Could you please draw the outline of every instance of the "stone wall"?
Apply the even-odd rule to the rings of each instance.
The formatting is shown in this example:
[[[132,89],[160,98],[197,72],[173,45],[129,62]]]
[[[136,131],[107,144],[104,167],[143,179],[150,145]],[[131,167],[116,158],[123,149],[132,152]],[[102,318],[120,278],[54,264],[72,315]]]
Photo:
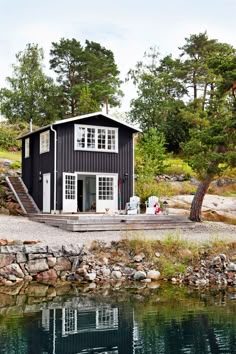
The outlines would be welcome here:
[[[107,246],[106,251],[102,256],[94,251],[90,251],[82,244],[55,246],[50,246],[39,244],[33,245],[8,245],[0,246],[0,284],[7,285],[14,285],[24,280],[27,281],[45,281],[58,279],[72,281],[76,281],[84,283],[89,282],[101,282],[111,280],[117,281],[134,280],[149,282],[156,280],[160,277],[160,272],[146,265],[139,266],[145,258],[144,254],[136,255],[135,257],[127,258],[125,262],[114,262],[111,254],[115,251],[111,246]],[[132,262],[137,266],[134,267],[126,266]]]

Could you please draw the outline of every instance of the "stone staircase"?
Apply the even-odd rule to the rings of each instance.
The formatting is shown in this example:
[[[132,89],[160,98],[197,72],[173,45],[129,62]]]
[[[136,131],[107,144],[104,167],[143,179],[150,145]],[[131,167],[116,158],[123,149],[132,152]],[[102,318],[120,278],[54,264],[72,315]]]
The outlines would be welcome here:
[[[25,214],[38,214],[39,210],[37,206],[32,198],[29,194],[27,189],[21,178],[17,176],[13,176],[11,177],[6,177],[6,180],[8,184],[15,196],[22,210]]]

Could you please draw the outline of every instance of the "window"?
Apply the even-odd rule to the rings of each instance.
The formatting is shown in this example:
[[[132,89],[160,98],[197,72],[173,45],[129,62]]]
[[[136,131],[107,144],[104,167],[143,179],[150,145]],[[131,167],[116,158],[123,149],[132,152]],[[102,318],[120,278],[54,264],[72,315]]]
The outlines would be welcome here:
[[[28,158],[30,155],[30,145],[29,144],[30,140],[31,139],[27,138],[25,140],[25,158]]]
[[[50,131],[48,130],[42,133],[40,133],[40,154],[45,153],[50,151]]]
[[[101,307],[96,309],[96,329],[103,330],[114,329],[118,329],[118,308],[112,308],[109,306],[105,307]]]
[[[77,310],[72,309],[68,308],[62,308],[62,336],[68,336],[66,335],[77,333]]]
[[[72,175],[66,175],[65,178],[65,199],[70,200],[68,199],[75,200],[76,195],[75,194],[76,190],[76,186],[77,180],[76,182],[76,177]]]
[[[114,187],[113,189],[114,181],[114,177],[99,177],[98,180],[98,199],[101,200],[113,200],[114,198]]]
[[[80,125],[75,125],[75,150],[103,151],[118,152],[118,128],[99,127]]]

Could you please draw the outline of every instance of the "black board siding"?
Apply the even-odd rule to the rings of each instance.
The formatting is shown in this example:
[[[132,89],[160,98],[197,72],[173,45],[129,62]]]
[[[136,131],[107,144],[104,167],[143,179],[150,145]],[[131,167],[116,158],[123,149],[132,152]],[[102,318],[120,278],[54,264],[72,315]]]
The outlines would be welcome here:
[[[123,209],[126,203],[133,194],[133,136],[134,130],[130,128],[101,115],[95,116],[52,126],[57,132],[57,201],[56,210],[62,210],[62,180],[63,172],[68,172],[72,173],[77,172],[110,173],[117,173],[120,181],[121,189],[121,208]],[[24,158],[25,138],[22,139],[22,178],[25,184],[38,207],[41,211],[43,207],[43,179],[40,180],[40,170],[42,178],[44,173],[51,173],[51,209],[54,208],[53,202],[54,188],[54,132],[50,131],[50,151],[43,154],[39,154],[39,139],[40,133],[49,129],[49,128],[34,133],[29,136],[30,142],[30,158]],[[110,127],[118,128],[118,153],[110,152],[102,152],[82,151],[74,150],[74,124]]]
[[[58,149],[57,158],[57,209],[62,210],[62,176],[63,172],[83,172],[106,173],[117,173],[120,180],[122,181],[121,186],[121,207],[124,208],[126,203],[132,195],[133,191],[133,137],[132,139],[133,130],[129,128],[102,116],[97,117],[93,117],[71,122],[56,126],[57,132]],[[110,152],[98,152],[74,150],[74,125],[76,124],[110,127],[118,128],[118,153]],[[123,182],[123,177],[127,174],[128,178]]]
[[[54,133],[50,130],[50,151],[42,154],[39,153],[39,138],[41,131],[40,132],[33,134],[29,136],[30,142],[30,156],[24,159],[25,139],[22,139],[22,178],[30,194],[33,198],[39,209],[42,210],[43,208],[43,173],[51,173],[51,209],[53,209],[53,197],[54,177],[53,173],[54,169]],[[40,176],[40,171],[41,173],[41,179]],[[49,129],[43,130],[45,131]]]

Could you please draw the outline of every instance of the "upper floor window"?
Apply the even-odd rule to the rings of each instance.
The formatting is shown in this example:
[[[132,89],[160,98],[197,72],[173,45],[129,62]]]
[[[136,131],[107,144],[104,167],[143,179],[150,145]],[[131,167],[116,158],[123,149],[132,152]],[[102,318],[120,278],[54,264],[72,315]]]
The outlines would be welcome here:
[[[79,125],[75,124],[75,150],[103,151],[118,152],[118,128],[88,126],[84,125]]]
[[[50,151],[50,132],[48,129],[47,131],[40,133],[40,154],[45,153]]]
[[[24,153],[25,158],[28,158],[30,155],[30,143],[29,145],[30,141],[30,138],[26,138],[25,141],[25,155]]]

